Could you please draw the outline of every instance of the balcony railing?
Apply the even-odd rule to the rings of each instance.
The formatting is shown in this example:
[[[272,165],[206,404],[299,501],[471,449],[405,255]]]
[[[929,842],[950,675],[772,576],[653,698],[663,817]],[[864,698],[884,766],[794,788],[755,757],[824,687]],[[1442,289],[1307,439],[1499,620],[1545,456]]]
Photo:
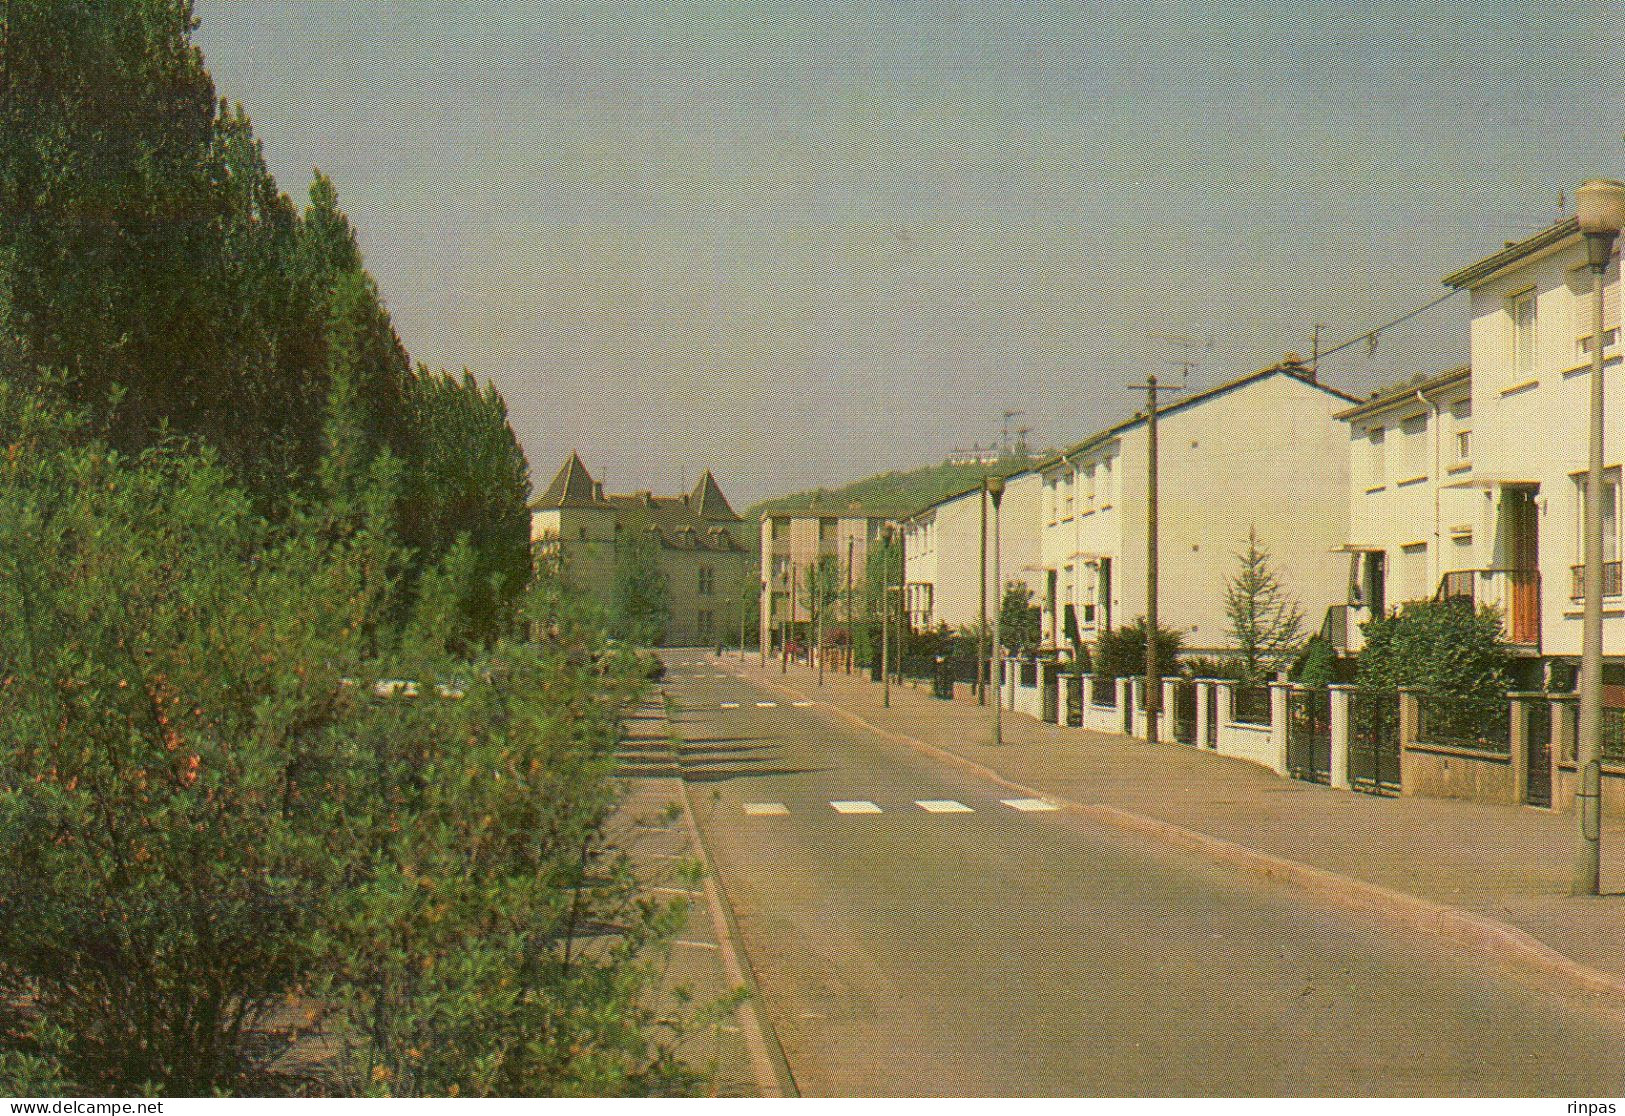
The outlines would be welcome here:
[[[1603,596],[1619,596],[1622,591],[1622,574],[1625,574],[1625,564],[1620,561],[1610,561],[1603,564]],[[1583,584],[1585,568],[1583,564],[1571,566],[1571,599],[1577,601],[1583,599],[1584,593]]]
[[[1443,575],[1434,599],[1440,601],[1463,601],[1473,608],[1492,607],[1498,609],[1505,618],[1508,642],[1522,647],[1538,647],[1541,639],[1539,571],[1534,569],[1485,568],[1448,571]]]

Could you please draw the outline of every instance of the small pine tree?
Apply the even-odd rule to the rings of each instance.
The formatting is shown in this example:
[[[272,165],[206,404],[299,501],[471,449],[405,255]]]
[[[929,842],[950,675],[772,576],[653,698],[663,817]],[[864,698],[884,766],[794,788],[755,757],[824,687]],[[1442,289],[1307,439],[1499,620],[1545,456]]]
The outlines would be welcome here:
[[[1000,640],[1012,654],[1036,648],[1041,640],[1042,630],[1042,617],[1040,608],[1033,602],[1034,594],[1032,589],[1019,581],[1006,586],[1001,604],[1000,625]]]
[[[1304,616],[1298,603],[1283,586],[1267,549],[1259,544],[1256,530],[1250,530],[1246,551],[1237,555],[1239,570],[1235,577],[1226,580],[1225,603],[1229,631],[1248,682],[1257,682],[1287,666],[1300,651],[1303,641]]]

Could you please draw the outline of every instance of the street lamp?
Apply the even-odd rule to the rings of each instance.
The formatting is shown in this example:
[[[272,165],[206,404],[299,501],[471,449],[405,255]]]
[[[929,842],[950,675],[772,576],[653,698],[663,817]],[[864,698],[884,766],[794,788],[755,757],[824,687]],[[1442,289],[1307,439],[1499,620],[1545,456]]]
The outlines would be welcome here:
[[[996,475],[987,479],[987,489],[993,510],[993,533],[992,550],[995,593],[992,626],[992,651],[996,665],[993,670],[994,688],[993,715],[993,745],[1002,745],[1002,705],[1004,665],[1005,659],[1001,633],[1003,591],[1000,561],[1000,507],[1005,488],[1004,478]]]
[[[881,669],[883,685],[883,708],[890,708],[891,672],[889,658],[891,614],[890,595],[893,587],[890,582],[891,550],[894,543],[894,536],[891,527],[884,527],[882,533],[882,549],[881,553],[882,587],[880,604],[882,613],[881,652]]]
[[[1589,428],[1589,457],[1585,491],[1582,649],[1578,722],[1576,811],[1578,827],[1572,894],[1595,895],[1600,891],[1600,744],[1602,681],[1602,600],[1604,583],[1602,521],[1604,505],[1604,282],[1615,240],[1625,223],[1625,184],[1611,180],[1589,180],[1576,190],[1576,213],[1593,279],[1592,334]]]

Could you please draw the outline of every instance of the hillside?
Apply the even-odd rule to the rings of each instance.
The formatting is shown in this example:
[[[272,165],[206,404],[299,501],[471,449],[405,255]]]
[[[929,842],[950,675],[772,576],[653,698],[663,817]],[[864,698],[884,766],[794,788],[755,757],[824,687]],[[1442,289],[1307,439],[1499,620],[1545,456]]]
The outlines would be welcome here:
[[[979,484],[985,473],[1012,475],[1045,458],[1041,455],[1025,458],[1009,458],[995,466],[940,464],[907,471],[893,471],[865,478],[840,487],[809,490],[761,502],[742,513],[747,522],[774,511],[806,508],[813,505],[842,509],[855,502],[865,508],[892,514],[907,514]]]

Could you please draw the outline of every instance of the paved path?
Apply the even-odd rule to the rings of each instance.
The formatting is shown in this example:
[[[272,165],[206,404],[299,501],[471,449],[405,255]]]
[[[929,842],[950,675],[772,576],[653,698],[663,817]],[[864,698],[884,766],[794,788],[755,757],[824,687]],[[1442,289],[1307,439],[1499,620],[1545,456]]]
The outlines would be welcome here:
[[[821,690],[814,670],[792,665],[788,674],[734,657],[727,668],[772,685],[785,685],[855,713],[876,724],[982,763],[1015,781],[1051,790],[1071,801],[1112,805],[1265,852],[1481,915],[1525,931],[1564,955],[1625,980],[1625,823],[1604,819],[1604,897],[1579,898],[1568,895],[1574,838],[1574,817],[1541,809],[1422,798],[1382,798],[1283,779],[1251,762],[1175,745],[1149,746],[1134,738],[1055,726],[1006,710],[1003,748],[990,746],[990,710],[976,705],[963,686],[955,702],[932,699],[924,689],[894,687],[892,709],[881,709],[881,688],[860,675],[828,674]]]
[[[856,704],[868,684],[841,680],[817,694],[810,675],[741,677],[739,663],[674,653],[669,679],[680,766],[791,1069],[807,1095],[1610,1095],[1625,1087],[1625,1069],[1602,1057],[1579,1070],[1569,1050],[1612,1051],[1625,1045],[1625,1022],[1581,997],[1560,996],[1484,966],[1477,958],[1312,901],[1291,889],[1144,841],[891,741],[837,714],[826,703],[840,691]],[[911,702],[930,699],[898,695],[899,727]]]

